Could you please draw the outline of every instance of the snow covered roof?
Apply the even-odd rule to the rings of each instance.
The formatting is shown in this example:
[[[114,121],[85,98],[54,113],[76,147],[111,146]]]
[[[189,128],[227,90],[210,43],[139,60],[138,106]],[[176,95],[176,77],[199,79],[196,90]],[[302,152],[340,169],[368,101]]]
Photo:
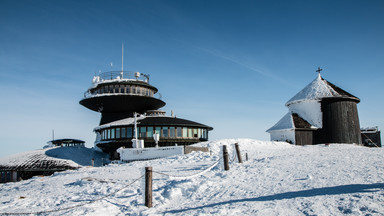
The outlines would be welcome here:
[[[203,124],[188,120],[174,117],[160,116],[139,116],[141,117],[137,117],[137,122],[139,127],[140,125],[145,126],[155,126],[153,125],[160,126],[190,126],[194,127],[207,128],[208,130],[212,130],[213,128]],[[131,117],[119,120],[102,125],[98,126],[99,127],[94,128],[95,131],[106,128],[117,126],[124,126],[133,125],[134,123],[134,118],[132,117]]]
[[[358,98],[349,93],[333,84],[322,78],[320,74],[319,73],[318,77],[309,84],[286,103],[286,107],[294,103],[311,100],[321,100],[322,98],[331,97],[350,97],[359,100]]]
[[[283,130],[287,130],[294,129],[294,125],[291,112],[289,112],[281,118],[277,123],[266,131],[268,133],[272,131]]]
[[[49,156],[45,152],[56,148],[61,148],[59,147],[53,147],[55,148],[50,148],[21,153],[13,155],[0,159],[0,170],[36,171],[53,170],[57,171],[60,170],[75,169],[80,167],[80,165],[70,160],[61,159]]]
[[[284,130],[299,129],[316,129],[318,128],[312,125],[298,114],[296,113],[288,112],[287,114],[283,116],[283,118],[272,127],[265,132],[267,132]]]

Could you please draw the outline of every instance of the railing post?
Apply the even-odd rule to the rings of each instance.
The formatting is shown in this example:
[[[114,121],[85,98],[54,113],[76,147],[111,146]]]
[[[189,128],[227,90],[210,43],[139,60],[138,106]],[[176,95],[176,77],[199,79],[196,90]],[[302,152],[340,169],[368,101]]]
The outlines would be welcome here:
[[[145,167],[145,207],[146,205],[149,209],[150,208],[152,207],[152,167]]]
[[[226,171],[229,170],[229,161],[227,147],[226,145],[223,145],[223,154],[224,164],[224,168]]]
[[[238,162],[241,163],[242,163],[242,157],[240,152],[239,145],[238,143],[235,143],[235,146],[237,154]]]

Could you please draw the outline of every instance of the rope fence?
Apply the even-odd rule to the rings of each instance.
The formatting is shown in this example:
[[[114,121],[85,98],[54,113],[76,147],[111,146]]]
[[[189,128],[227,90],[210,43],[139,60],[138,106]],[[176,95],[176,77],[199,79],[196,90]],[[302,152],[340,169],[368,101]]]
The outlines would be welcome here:
[[[220,161],[223,157],[220,158],[207,168],[197,173],[191,175],[185,176],[176,176],[161,172],[155,171],[152,172],[162,175],[167,176],[171,179],[190,179],[198,176],[201,175],[215,167]]]
[[[75,205],[56,209],[40,211],[30,212],[0,212],[0,215],[22,215],[39,214],[50,213],[68,210],[80,207],[97,202],[112,196],[132,185],[136,182],[141,179],[145,176],[145,204],[148,208],[152,207],[152,172],[169,177],[171,179],[190,179],[202,175],[210,170],[219,164],[222,159],[224,162],[224,170],[229,170],[229,166],[228,153],[226,146],[227,145],[223,145],[223,155],[216,161],[210,165],[205,169],[193,174],[184,176],[174,175],[168,174],[163,172],[153,171],[151,167],[146,167],[146,173],[138,178],[133,180],[132,182],[117,190],[112,193],[106,195],[96,199]],[[232,148],[232,157],[230,160],[232,164],[235,161],[236,157],[239,158],[239,163],[241,163],[241,155],[240,150],[237,143],[235,143],[236,148]],[[83,178],[83,180],[96,180],[100,182],[108,182],[104,180],[98,179],[94,179],[89,177],[87,178]],[[115,183],[117,182],[112,181],[109,182]],[[246,155],[246,156],[248,160],[248,155]]]
[[[97,199],[93,200],[87,202],[72,206],[61,208],[57,209],[40,211],[30,212],[20,212],[14,213],[4,212],[0,212],[0,215],[24,215],[37,214],[50,213],[62,211],[76,208],[90,204],[94,203],[98,201],[102,200],[114,195],[119,192],[123,190],[132,185],[139,180],[145,176],[143,175],[136,179],[132,182],[125,186],[114,192],[104,196]]]

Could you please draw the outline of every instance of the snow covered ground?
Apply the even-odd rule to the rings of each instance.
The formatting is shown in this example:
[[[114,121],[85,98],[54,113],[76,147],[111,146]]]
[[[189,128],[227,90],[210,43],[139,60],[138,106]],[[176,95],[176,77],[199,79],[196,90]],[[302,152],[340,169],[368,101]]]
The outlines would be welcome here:
[[[113,164],[102,167],[84,167],[78,170],[61,172],[49,177],[37,177],[20,182],[0,184],[0,215],[5,212],[14,213],[22,213],[48,211],[47,215],[211,215],[351,215],[384,215],[384,178],[383,149],[339,144],[308,146],[295,146],[285,143],[269,142],[246,139],[233,139],[205,142],[197,145],[210,147],[212,154],[199,152],[149,161],[140,161],[127,164]],[[240,165],[235,160],[230,164],[230,171],[224,171],[221,163],[199,175],[193,175],[207,169],[221,157],[220,150],[223,144],[229,145],[231,160],[233,157],[233,144],[238,142],[243,155],[248,152],[249,160]],[[153,182],[153,208],[144,207],[143,190],[143,174],[145,166],[152,166],[155,172]]]

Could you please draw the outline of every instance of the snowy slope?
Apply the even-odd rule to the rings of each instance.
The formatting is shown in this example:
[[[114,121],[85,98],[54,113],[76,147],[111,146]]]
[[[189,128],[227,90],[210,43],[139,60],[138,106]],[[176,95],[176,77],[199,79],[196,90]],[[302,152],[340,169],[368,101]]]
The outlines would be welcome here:
[[[197,145],[210,147],[212,154],[208,153],[195,152],[188,155],[170,157],[170,158],[93,168],[85,167],[75,171],[65,171],[49,177],[37,177],[25,181],[0,185],[0,214],[4,212],[36,212],[46,210],[66,209],[62,211],[50,212],[49,215],[212,215],[345,215],[384,215],[384,182],[383,149],[342,144],[309,146],[294,146],[286,143],[268,142],[246,139],[208,141]],[[153,208],[148,209],[144,205],[142,183],[142,179],[129,185],[141,176],[146,166],[152,166],[154,171],[175,176],[189,176],[203,171],[220,158],[220,149],[223,144],[229,145],[230,158],[233,158],[233,144],[239,142],[243,154],[248,153],[249,160],[240,165],[234,160],[229,171],[223,171],[221,163],[197,176],[189,178],[174,178],[154,172],[153,189]]]

